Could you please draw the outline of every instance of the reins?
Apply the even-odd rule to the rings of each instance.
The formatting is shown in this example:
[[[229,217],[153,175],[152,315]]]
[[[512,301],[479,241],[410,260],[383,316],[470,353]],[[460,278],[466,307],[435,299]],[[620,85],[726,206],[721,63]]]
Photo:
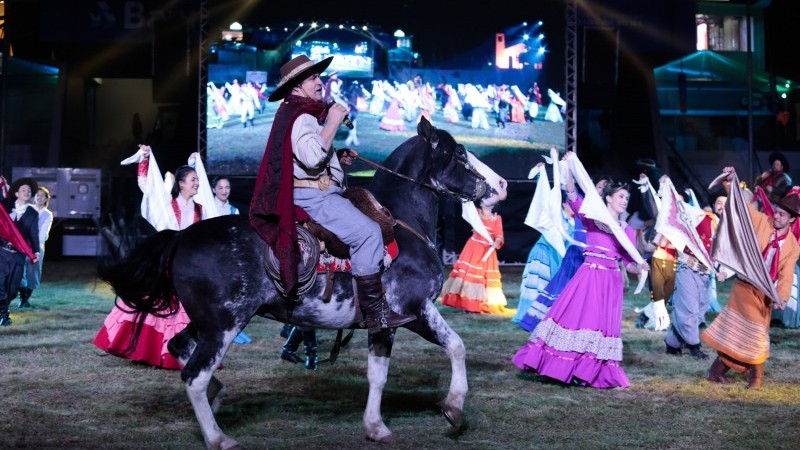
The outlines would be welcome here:
[[[425,235],[419,232],[412,227],[407,223],[399,219],[395,219],[396,224],[404,228],[421,240],[426,243],[427,246],[435,251],[436,249],[435,244]]]
[[[436,187],[430,184],[424,183],[388,168],[380,164],[363,157],[359,155],[355,157],[368,165],[378,170],[381,170],[426,188],[439,192],[444,192],[454,196],[458,196],[455,194],[450,192]],[[435,244],[430,239],[430,238],[416,230],[409,224],[399,219],[395,219],[396,224],[407,230],[422,241],[426,243],[427,246],[435,251],[436,249]]]
[[[389,173],[398,177],[439,193],[443,193],[460,199],[462,196],[451,191],[431,184],[420,181],[391,169],[359,155],[355,157],[373,168]],[[469,169],[482,180],[484,180],[483,176],[473,170]]]
[[[422,182],[403,174],[402,174],[380,164],[359,155],[355,157],[373,168],[387,172],[398,177],[427,188],[435,191],[439,191],[439,189],[433,185]]]

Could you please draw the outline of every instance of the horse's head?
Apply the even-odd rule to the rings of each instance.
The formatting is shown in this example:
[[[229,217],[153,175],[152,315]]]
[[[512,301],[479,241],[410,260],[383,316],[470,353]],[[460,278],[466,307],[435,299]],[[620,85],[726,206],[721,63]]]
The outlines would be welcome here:
[[[422,117],[417,128],[418,134],[427,144],[428,148],[425,155],[426,163],[425,173],[422,174],[437,191],[464,200],[474,201],[483,197],[487,191],[487,185],[484,175],[474,166],[472,161],[479,161],[473,156],[447,132],[433,127],[427,119]]]

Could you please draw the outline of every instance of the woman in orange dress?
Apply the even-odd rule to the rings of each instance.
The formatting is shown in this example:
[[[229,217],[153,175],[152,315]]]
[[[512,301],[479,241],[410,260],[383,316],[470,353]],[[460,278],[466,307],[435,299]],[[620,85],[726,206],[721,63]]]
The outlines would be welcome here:
[[[485,236],[475,230],[467,242],[443,287],[442,296],[442,304],[469,312],[504,315],[507,302],[503,292],[496,250],[502,247],[504,242],[501,216],[493,211],[493,205],[486,206],[481,205],[478,209],[480,218],[492,238],[492,242],[487,241]]]

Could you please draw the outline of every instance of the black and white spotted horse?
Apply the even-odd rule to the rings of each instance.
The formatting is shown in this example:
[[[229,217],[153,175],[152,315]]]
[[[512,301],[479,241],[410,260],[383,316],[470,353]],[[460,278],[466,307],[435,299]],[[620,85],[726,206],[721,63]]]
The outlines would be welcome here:
[[[246,215],[220,217],[199,222],[182,231],[161,231],[137,247],[126,260],[100,273],[129,308],[144,313],[167,315],[175,311],[179,300],[191,320],[190,324],[169,343],[170,352],[184,365],[181,375],[208,448],[226,450],[239,447],[238,442],[220,429],[213,415],[221,403],[223,385],[213,375],[234,339],[256,315],[306,327],[336,329],[352,327],[356,314],[352,278],[349,273],[337,273],[333,278],[332,296],[329,301],[322,301],[328,278],[319,276],[309,291],[297,302],[288,301],[280,295],[265,269],[266,245],[251,227]],[[388,301],[393,310],[418,317],[405,327],[444,349],[450,358],[452,370],[450,386],[442,410],[448,421],[455,426],[460,420],[468,388],[463,341],[441,316],[434,304],[441,290],[444,276],[442,263],[433,245],[440,197],[449,197],[463,202],[481,198],[488,202],[506,197],[506,182],[462,146],[446,131],[435,128],[424,117],[418,127],[418,134],[398,146],[383,163],[384,169],[377,171],[369,189],[377,200],[404,226],[394,228],[400,254],[382,278]],[[382,393],[387,378],[395,328],[369,335],[368,375],[369,393],[363,420],[367,438],[380,442],[392,442],[394,437],[382,420],[380,409]]]

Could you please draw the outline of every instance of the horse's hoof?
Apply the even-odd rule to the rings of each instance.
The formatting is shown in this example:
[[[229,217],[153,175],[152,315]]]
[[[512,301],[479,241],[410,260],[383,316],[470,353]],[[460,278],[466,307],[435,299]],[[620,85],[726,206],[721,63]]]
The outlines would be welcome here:
[[[226,437],[223,441],[220,446],[220,450],[244,450],[241,446],[236,440],[229,437]]]
[[[376,442],[382,444],[395,444],[396,440],[393,434],[389,434],[384,436],[374,438],[369,436],[365,437],[369,441]]]
[[[450,424],[451,426],[456,428],[459,427],[462,415],[462,411],[460,409],[443,407],[442,409],[442,413],[445,418]]]
[[[210,442],[206,441],[206,448],[209,450],[243,450],[240,444],[234,439],[228,436],[223,435],[221,440],[214,442]]]

